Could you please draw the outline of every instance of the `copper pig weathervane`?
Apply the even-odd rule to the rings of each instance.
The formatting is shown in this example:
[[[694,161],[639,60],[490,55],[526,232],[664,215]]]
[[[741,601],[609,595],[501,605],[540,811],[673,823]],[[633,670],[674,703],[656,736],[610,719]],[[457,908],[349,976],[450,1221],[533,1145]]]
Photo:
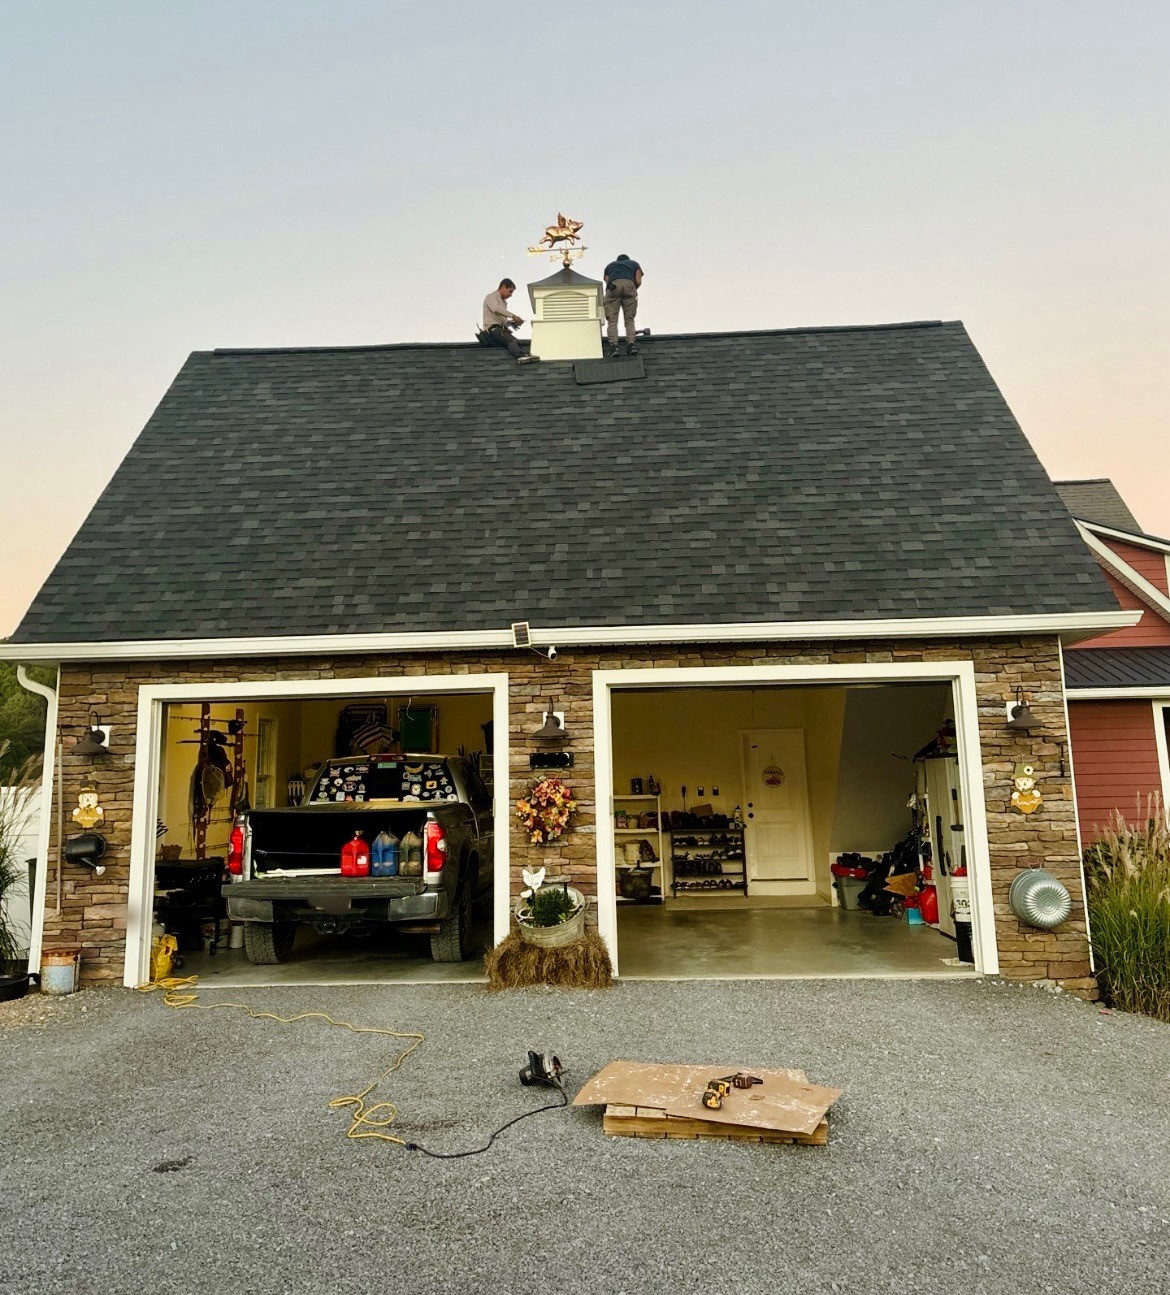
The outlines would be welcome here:
[[[587,250],[584,246],[577,246],[584,222],[574,220],[558,212],[556,223],[546,227],[543,236],[536,245],[528,248],[529,254],[536,255],[551,253],[553,257],[561,254],[564,267],[569,268],[573,259],[578,258]],[[558,244],[565,245],[558,248]]]

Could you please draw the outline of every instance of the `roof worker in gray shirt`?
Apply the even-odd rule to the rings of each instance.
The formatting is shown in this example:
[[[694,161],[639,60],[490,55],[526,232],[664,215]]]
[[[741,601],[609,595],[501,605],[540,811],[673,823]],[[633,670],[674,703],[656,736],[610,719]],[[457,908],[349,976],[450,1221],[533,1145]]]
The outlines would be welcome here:
[[[607,322],[608,358],[618,358],[618,314],[620,310],[624,317],[626,333],[626,355],[637,355],[635,320],[639,290],[644,275],[641,266],[623,252],[605,268],[604,277],[606,288],[603,304]]]
[[[492,343],[507,349],[520,365],[536,362],[539,357],[523,352],[518,342],[512,334],[512,330],[524,322],[521,318],[508,310],[507,303],[515,290],[515,283],[508,278],[503,278],[497,289],[486,296],[483,303],[483,336]]]

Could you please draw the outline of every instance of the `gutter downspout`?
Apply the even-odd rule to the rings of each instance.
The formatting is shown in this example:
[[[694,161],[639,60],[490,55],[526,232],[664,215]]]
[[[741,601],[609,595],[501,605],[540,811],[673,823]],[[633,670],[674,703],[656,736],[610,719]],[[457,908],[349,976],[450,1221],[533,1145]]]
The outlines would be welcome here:
[[[39,970],[42,952],[47,886],[48,858],[54,798],[56,803],[58,861],[56,896],[56,916],[61,912],[61,858],[63,801],[61,791],[61,748],[57,733],[60,669],[58,665],[55,689],[31,679],[24,664],[18,664],[16,674],[19,685],[30,693],[43,697],[47,704],[45,743],[43,756],[41,810],[37,847],[37,873],[30,925],[29,970]],[[54,776],[58,781],[57,796],[53,796]]]

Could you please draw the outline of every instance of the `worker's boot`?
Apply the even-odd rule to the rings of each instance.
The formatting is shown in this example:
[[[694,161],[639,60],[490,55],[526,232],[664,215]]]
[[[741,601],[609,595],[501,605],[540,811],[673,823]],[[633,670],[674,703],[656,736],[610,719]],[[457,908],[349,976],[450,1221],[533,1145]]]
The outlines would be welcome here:
[[[540,357],[532,354],[527,354],[517,357],[517,365],[525,365],[537,362],[539,362]]]
[[[614,359],[619,358],[619,346],[615,343],[610,343],[607,349],[606,356],[607,359]]]
[[[639,353],[636,342],[628,342],[626,348],[626,356],[635,356]]]

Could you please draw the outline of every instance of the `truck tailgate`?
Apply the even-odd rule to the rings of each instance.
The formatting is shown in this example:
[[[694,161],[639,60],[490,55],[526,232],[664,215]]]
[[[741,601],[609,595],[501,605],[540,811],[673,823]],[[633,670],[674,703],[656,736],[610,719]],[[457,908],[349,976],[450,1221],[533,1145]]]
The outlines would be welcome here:
[[[399,898],[421,893],[424,888],[420,877],[355,878],[338,876],[307,875],[300,877],[263,877],[226,884],[223,888],[224,896],[274,900],[340,896],[348,896],[357,899]]]

